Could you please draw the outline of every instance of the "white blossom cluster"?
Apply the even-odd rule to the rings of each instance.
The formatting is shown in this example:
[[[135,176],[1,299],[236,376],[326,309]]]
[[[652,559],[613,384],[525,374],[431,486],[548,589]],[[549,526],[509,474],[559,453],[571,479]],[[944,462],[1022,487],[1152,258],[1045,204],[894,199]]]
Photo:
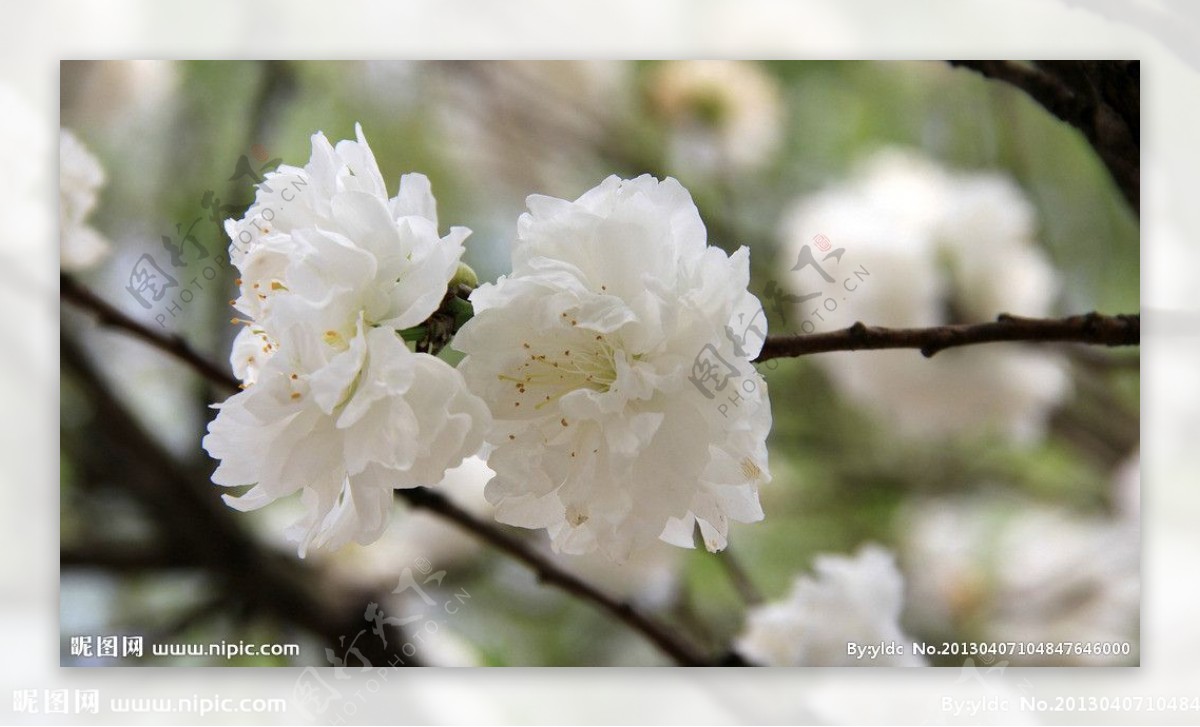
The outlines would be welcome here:
[[[99,192],[105,182],[105,173],[98,160],[72,131],[63,129],[60,134],[60,244],[61,266],[64,270],[79,271],[92,267],[103,259],[111,250],[107,240],[86,222],[98,202]]]
[[[748,613],[745,627],[737,642],[738,652],[755,663],[772,666],[923,666],[925,660],[912,652],[912,641],[900,627],[900,617],[904,604],[904,580],[891,553],[878,545],[866,545],[853,557],[830,554],[818,555],[814,562],[815,576],[799,576],[786,599],[755,607]],[[859,648],[852,652],[847,646],[852,644]]]
[[[1037,317],[1049,316],[1060,286],[1057,273],[1035,240],[1034,207],[1009,178],[993,173],[951,172],[912,152],[887,149],[868,159],[851,179],[796,202],[784,221],[783,287],[793,290],[790,325],[803,331],[832,330],[860,321],[871,325],[913,327],[992,321],[1001,313]],[[836,353],[815,358],[839,390],[904,433],[920,437],[991,434],[1027,442],[1042,433],[1048,413],[1070,390],[1064,362],[1052,353],[1015,344],[949,349],[928,360],[913,351]],[[797,300],[819,291],[827,293],[811,300]],[[805,246],[820,270],[807,261]]]
[[[476,315],[457,336],[454,346],[469,355],[460,365],[470,385],[486,399],[494,415],[491,464],[498,474],[487,490],[501,522],[549,530],[556,549],[575,554],[601,550],[617,561],[656,538],[689,548],[697,522],[709,551],[725,547],[729,519],[750,523],[762,518],[756,487],[768,479],[765,441],[771,422],[765,382],[748,365],[763,341],[753,336],[739,355],[726,330],[730,325],[762,315],[759,301],[748,293],[748,252],[744,247],[731,256],[706,244],[705,230],[689,193],[672,178],[661,182],[646,175],[630,181],[612,177],[574,202],[534,195],[519,223],[511,275],[472,294]],[[717,346],[755,385],[732,412],[713,406],[689,381],[689,370],[705,346]]]
[[[534,195],[519,222],[511,275],[479,287],[469,296],[475,311],[452,342],[466,356],[457,370],[439,358],[411,350],[399,334],[424,323],[438,310],[458,269],[467,229],[454,227],[442,236],[428,180],[420,174],[405,175],[391,198],[360,128],[357,139],[332,145],[318,132],[306,167],[283,166],[266,177],[244,218],[227,222],[232,259],[241,274],[236,308],[245,316],[230,359],[245,389],[222,404],[203,445],[221,463],[212,478],[220,486],[254,486],[228,504],[252,510],[299,491],[308,514],[294,530],[301,549],[373,542],[387,525],[393,489],[436,484],[466,457],[482,452],[495,474],[486,492],[500,522],[549,531],[555,551],[573,554],[598,552],[617,562],[658,540],[690,548],[697,525],[708,550],[724,548],[730,520],[750,522],[763,518],[756,489],[769,479],[765,439],[772,423],[765,383],[749,363],[763,343],[765,321],[749,335],[730,335],[763,315],[759,301],[749,293],[749,255],[744,247],[731,256],[707,244],[705,229],[689,193],[676,180],[610,178],[574,202]],[[734,405],[716,406],[692,381],[697,358],[706,349],[733,368],[741,391]]]
[[[397,195],[391,198],[360,127],[357,141],[341,141],[334,148],[320,132],[312,138],[312,157],[304,168],[284,166],[267,175],[244,219],[227,222],[232,259],[242,275],[236,308],[249,317],[233,348],[232,364],[245,389],[219,406],[203,445],[220,462],[212,481],[225,486],[255,485],[249,492],[225,500],[237,509],[256,509],[299,490],[308,515],[295,529],[302,555],[310,546],[336,548],[352,540],[365,544],[376,540],[387,525],[394,489],[433,484],[480,448],[489,417],[483,402],[468,390],[459,372],[436,356],[411,351],[399,332],[423,322],[437,310],[456,271],[468,230],[455,227],[442,237],[428,179],[416,173],[402,177]]]

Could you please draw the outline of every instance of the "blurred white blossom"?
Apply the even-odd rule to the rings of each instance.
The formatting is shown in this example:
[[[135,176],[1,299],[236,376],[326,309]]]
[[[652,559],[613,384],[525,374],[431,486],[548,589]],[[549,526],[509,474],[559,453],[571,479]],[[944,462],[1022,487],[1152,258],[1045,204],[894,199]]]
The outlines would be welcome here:
[[[1035,241],[1033,208],[1013,182],[997,173],[954,173],[910,152],[885,150],[872,158],[848,181],[797,201],[784,220],[783,281],[800,297],[820,290],[822,270],[836,293],[806,301],[793,301],[791,326],[799,332],[830,330],[860,321],[872,326],[919,327],[993,320],[1001,313],[1039,317],[1050,315],[1059,287],[1058,276]],[[903,434],[933,437],[990,433],[1028,442],[1042,433],[1048,414],[1070,391],[1064,360],[1051,352],[1015,345],[999,344],[942,351],[929,360],[912,350],[835,353],[814,358],[838,388],[856,402],[890,422]],[[820,268],[804,262],[807,248]],[[823,254],[816,241],[834,250]]]
[[[1009,657],[1014,664],[1045,664],[1116,665],[1136,663],[1140,596],[1140,531],[1136,517],[1083,515],[1021,499],[1005,500],[990,496],[973,496],[915,503],[905,518],[905,560],[913,564],[909,599],[913,623],[929,633],[969,634],[971,638],[999,641],[1131,642],[1131,655],[1077,654],[1018,655]]]
[[[923,658],[913,654],[911,640],[902,630],[899,622],[904,602],[904,580],[890,552],[876,545],[866,545],[854,556],[819,554],[814,561],[815,576],[804,575],[797,578],[789,595],[783,600],[754,607],[748,612],[745,628],[735,644],[738,652],[755,663],[772,666],[923,666]],[[877,647],[895,647],[896,654],[879,653],[874,659],[849,654],[848,644]]]
[[[1139,449],[1123,462],[1117,469],[1113,479],[1113,488],[1112,497],[1116,512],[1121,517],[1135,523],[1140,522],[1141,508],[1141,458]]]
[[[310,546],[336,549],[353,540],[366,545],[379,537],[388,523],[394,489],[434,484],[480,447],[488,416],[484,403],[468,391],[458,371],[430,354],[412,352],[400,337],[400,330],[420,324],[437,310],[457,267],[467,229],[454,227],[446,237],[438,237],[436,205],[425,176],[410,174],[401,179],[399,194],[391,199],[360,127],[357,140],[331,145],[320,132],[313,137],[313,155],[305,168],[283,167],[267,175],[244,219],[227,221],[232,259],[242,274],[237,309],[253,317],[239,336],[231,357],[234,370],[243,380],[244,390],[220,405],[203,447],[220,462],[212,481],[223,486],[255,485],[249,492],[224,500],[237,509],[255,509],[300,490],[308,514],[294,531],[302,557]]]
[[[60,133],[60,175],[59,179],[60,199],[59,213],[61,268],[66,271],[75,272],[89,268],[101,261],[110,251],[110,245],[104,237],[86,222],[96,205],[100,190],[105,182],[105,173],[98,160],[70,130],[62,129]]]
[[[173,109],[173,101],[181,86],[183,80],[179,62],[159,60],[110,60],[101,62],[79,61],[70,75],[75,84],[70,93],[72,118],[87,119],[89,128],[98,130],[107,135],[118,135],[132,144],[138,141],[138,135],[147,133],[147,119]],[[161,124],[163,119],[154,119]]]
[[[696,522],[710,551],[725,547],[729,519],[750,522],[762,519],[756,487],[769,479],[765,441],[772,420],[764,382],[747,362],[757,354],[763,339],[750,334],[737,352],[728,330],[761,316],[761,305],[747,290],[749,257],[745,247],[730,256],[706,243],[706,233],[690,194],[672,178],[621,180],[614,176],[573,202],[541,196],[529,197],[530,212],[520,218],[511,276],[478,288],[472,295],[476,316],[461,329],[453,345],[468,355],[459,366],[474,390],[486,399],[494,416],[489,464],[497,473],[486,491],[503,523],[549,530],[556,551],[577,554],[600,550],[618,562],[657,539],[690,548]],[[723,410],[688,380],[695,361],[709,349],[739,371],[740,401]]]
[[[691,172],[710,174],[725,170],[744,171],[759,168],[771,160],[780,147],[783,136],[783,111],[778,83],[756,63],[748,61],[714,60],[667,61],[652,70],[648,83],[648,95],[652,110],[666,121],[671,131],[669,146],[670,165]]]

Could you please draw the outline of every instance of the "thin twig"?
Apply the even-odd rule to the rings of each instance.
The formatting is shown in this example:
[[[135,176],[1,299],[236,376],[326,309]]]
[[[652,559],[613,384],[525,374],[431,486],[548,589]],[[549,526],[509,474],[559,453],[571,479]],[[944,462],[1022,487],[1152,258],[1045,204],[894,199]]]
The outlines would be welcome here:
[[[682,666],[709,666],[713,663],[678,634],[642,613],[627,603],[615,599],[560,568],[545,555],[532,548],[525,542],[489,524],[479,520],[437,492],[428,488],[398,489],[395,495],[413,507],[430,511],[454,523],[471,534],[530,567],[541,582],[555,586],[566,592],[596,605],[644,636]]]
[[[788,336],[768,336],[756,361],[838,351],[893,349],[918,349],[926,358],[948,348],[996,342],[1070,342],[1110,346],[1135,346],[1140,344],[1140,317],[1137,313],[1108,316],[1093,312],[1060,319],[1037,319],[1001,314],[996,321],[977,324],[963,324],[921,328],[889,328],[870,326],[858,322],[847,328],[829,332]]]
[[[764,602],[764,598],[750,577],[748,572],[742,565],[740,561],[733,553],[729,546],[723,551],[714,555],[723,568],[736,592],[747,606],[755,606]]]
[[[80,284],[66,273],[60,273],[60,295],[62,299],[93,314],[101,325],[119,329],[178,359],[192,368],[206,380],[229,389],[239,389],[239,383],[235,378],[199,354],[183,339],[177,335],[156,332],[127,315]]]

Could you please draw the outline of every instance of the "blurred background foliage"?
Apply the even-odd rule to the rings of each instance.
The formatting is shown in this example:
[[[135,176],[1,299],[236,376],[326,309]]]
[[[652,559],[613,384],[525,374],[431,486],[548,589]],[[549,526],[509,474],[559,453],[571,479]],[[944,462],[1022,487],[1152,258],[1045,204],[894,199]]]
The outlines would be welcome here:
[[[573,199],[609,174],[675,176],[693,193],[714,245],[751,248],[754,293],[779,277],[780,217],[795,199],[844,178],[862,157],[888,144],[913,148],[954,170],[998,170],[1012,176],[1037,208],[1038,240],[1062,277],[1059,312],[1137,312],[1139,305],[1139,225],[1084,138],[1015,90],[937,62],[771,62],[752,65],[757,79],[678,101],[670,96],[663,63],[263,62],[64,62],[61,118],[100,158],[108,179],[92,223],[113,245],[111,257],[79,278],[102,297],[157,330],[165,305],[143,310],[125,291],[130,267],[146,252],[167,263],[160,239],[195,225],[196,237],[213,258],[228,244],[203,201],[208,192],[236,218],[253,198],[253,178],[234,178],[244,156],[256,170],[276,161],[303,166],[312,134],[320,129],[332,140],[351,138],[360,121],[393,194],[400,173],[418,170],[431,178],[442,224],[470,226],[467,260],[485,281],[505,273],[516,220],[533,192]],[[1073,395],[1052,415],[1046,436],[1024,447],[986,436],[913,442],[840,397],[821,370],[804,358],[759,367],[769,381],[775,424],[770,443],[773,481],[762,490],[765,522],[732,529],[732,552],[765,598],[781,598],[817,552],[849,552],[868,540],[897,549],[906,576],[935,566],[909,556],[913,510],[973,497],[1050,507],[1067,517],[1104,519],[1115,513],[1113,475],[1138,447],[1139,370],[1136,351],[1085,350],[1072,355]],[[306,645],[301,658],[181,659],[178,663],[327,664],[322,648],[338,633],[353,639],[354,617],[324,635],[278,611],[248,607],[208,565],[132,556],[119,567],[94,555],[114,548],[125,553],[164,553],[172,549],[156,512],[127,487],[120,467],[96,469],[87,450],[110,422],[81,378],[64,365],[62,385],[62,631],[64,663],[126,663],[70,656],[68,640],[74,634],[138,633],[173,641],[298,641]],[[447,572],[445,589],[471,593],[465,608],[444,623],[437,643],[417,650],[424,662],[502,665],[658,664],[664,659],[651,647],[589,606],[539,584],[519,566],[483,549],[448,555],[418,544],[405,551],[357,549],[303,566],[330,588],[361,582],[385,598],[408,559],[424,557]],[[187,475],[205,482],[214,465],[198,446],[213,403],[224,397],[174,362],[64,309],[63,334],[81,342],[104,382]],[[745,606],[718,555],[681,551],[644,582],[630,575],[616,590],[719,649],[741,629]],[[164,324],[216,362],[227,360],[234,272],[225,266]],[[982,636],[979,609],[930,625],[911,601],[904,620],[915,637],[968,639]],[[255,542],[295,560],[271,514],[229,515]],[[769,311],[772,334],[788,331]],[[403,531],[413,520],[402,517],[391,528]]]

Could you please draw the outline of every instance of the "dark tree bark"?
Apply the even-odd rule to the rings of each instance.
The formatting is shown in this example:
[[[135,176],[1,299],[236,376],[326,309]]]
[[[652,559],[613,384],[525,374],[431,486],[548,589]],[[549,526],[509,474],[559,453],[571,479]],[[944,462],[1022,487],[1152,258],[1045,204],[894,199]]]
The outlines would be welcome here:
[[[1021,89],[1055,116],[1082,132],[1105,165],[1117,186],[1136,214],[1140,213],[1140,61],[1035,61],[1030,64],[1007,61],[977,60],[951,60],[950,64],[974,70],[987,77],[1002,81]]]

